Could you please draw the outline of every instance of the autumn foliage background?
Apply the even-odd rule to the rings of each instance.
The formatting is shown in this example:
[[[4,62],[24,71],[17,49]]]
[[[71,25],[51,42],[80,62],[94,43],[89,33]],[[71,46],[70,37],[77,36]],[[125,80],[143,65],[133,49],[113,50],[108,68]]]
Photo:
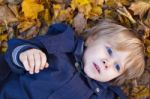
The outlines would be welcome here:
[[[7,41],[12,38],[14,38],[29,39],[38,35],[43,35],[47,32],[48,26],[54,23],[59,22],[64,22],[69,24],[73,27],[77,34],[77,35],[81,35],[86,30],[95,25],[99,18],[100,19],[108,18],[109,19],[114,20],[120,24],[132,29],[134,31],[136,31],[139,36],[143,41],[143,43],[145,46],[145,50],[146,68],[144,73],[140,79],[136,79],[131,81],[127,81],[122,87],[124,91],[128,97],[128,99],[150,99],[150,0],[0,0],[0,52],[2,53],[6,51],[7,47]]]

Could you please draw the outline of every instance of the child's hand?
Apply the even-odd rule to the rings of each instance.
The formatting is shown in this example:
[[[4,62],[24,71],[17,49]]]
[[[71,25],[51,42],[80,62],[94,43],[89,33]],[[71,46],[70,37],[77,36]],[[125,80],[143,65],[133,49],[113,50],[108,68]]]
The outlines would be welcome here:
[[[44,54],[41,50],[37,49],[31,49],[26,51],[25,51],[20,54],[19,58],[20,60],[23,64],[26,70],[29,71],[30,74],[37,73],[39,73],[40,70],[44,70],[43,69],[48,67],[49,65],[47,62],[47,58],[45,54],[45,52]]]

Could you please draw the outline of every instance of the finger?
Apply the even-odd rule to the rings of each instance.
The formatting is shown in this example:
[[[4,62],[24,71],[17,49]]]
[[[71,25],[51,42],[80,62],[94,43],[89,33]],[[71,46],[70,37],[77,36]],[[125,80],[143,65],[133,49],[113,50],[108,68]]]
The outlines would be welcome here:
[[[47,62],[45,65],[45,68],[48,68],[49,66],[49,64]]]
[[[19,57],[20,60],[24,66],[25,70],[29,71],[30,68],[28,62],[27,55],[25,53],[21,53]]]
[[[30,69],[29,70],[30,74],[33,74],[34,71],[35,63],[33,52],[29,51],[28,54],[28,56],[27,56]]]
[[[42,70],[42,68],[43,70],[46,64],[47,59],[45,54],[42,52],[40,52],[41,65],[40,69]]]
[[[37,53],[34,53],[35,64],[35,68],[34,72],[37,73],[39,73],[41,63],[40,54],[36,52]]]

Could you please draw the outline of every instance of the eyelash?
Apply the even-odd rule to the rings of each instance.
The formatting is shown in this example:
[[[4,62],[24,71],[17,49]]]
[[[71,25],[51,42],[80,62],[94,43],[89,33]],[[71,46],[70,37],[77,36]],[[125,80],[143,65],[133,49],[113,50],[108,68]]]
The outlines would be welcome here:
[[[111,48],[107,47],[106,46],[108,54],[111,55],[112,55],[112,51]],[[115,67],[117,70],[118,72],[120,70],[120,66],[117,64],[116,63]]]

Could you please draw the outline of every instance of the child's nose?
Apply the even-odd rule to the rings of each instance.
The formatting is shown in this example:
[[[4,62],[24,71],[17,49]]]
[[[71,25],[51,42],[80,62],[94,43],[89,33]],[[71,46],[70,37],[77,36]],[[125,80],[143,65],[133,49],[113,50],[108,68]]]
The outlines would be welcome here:
[[[114,62],[114,60],[112,59],[107,60],[109,59],[103,59],[102,62],[105,68],[106,69],[112,66],[113,66]]]

